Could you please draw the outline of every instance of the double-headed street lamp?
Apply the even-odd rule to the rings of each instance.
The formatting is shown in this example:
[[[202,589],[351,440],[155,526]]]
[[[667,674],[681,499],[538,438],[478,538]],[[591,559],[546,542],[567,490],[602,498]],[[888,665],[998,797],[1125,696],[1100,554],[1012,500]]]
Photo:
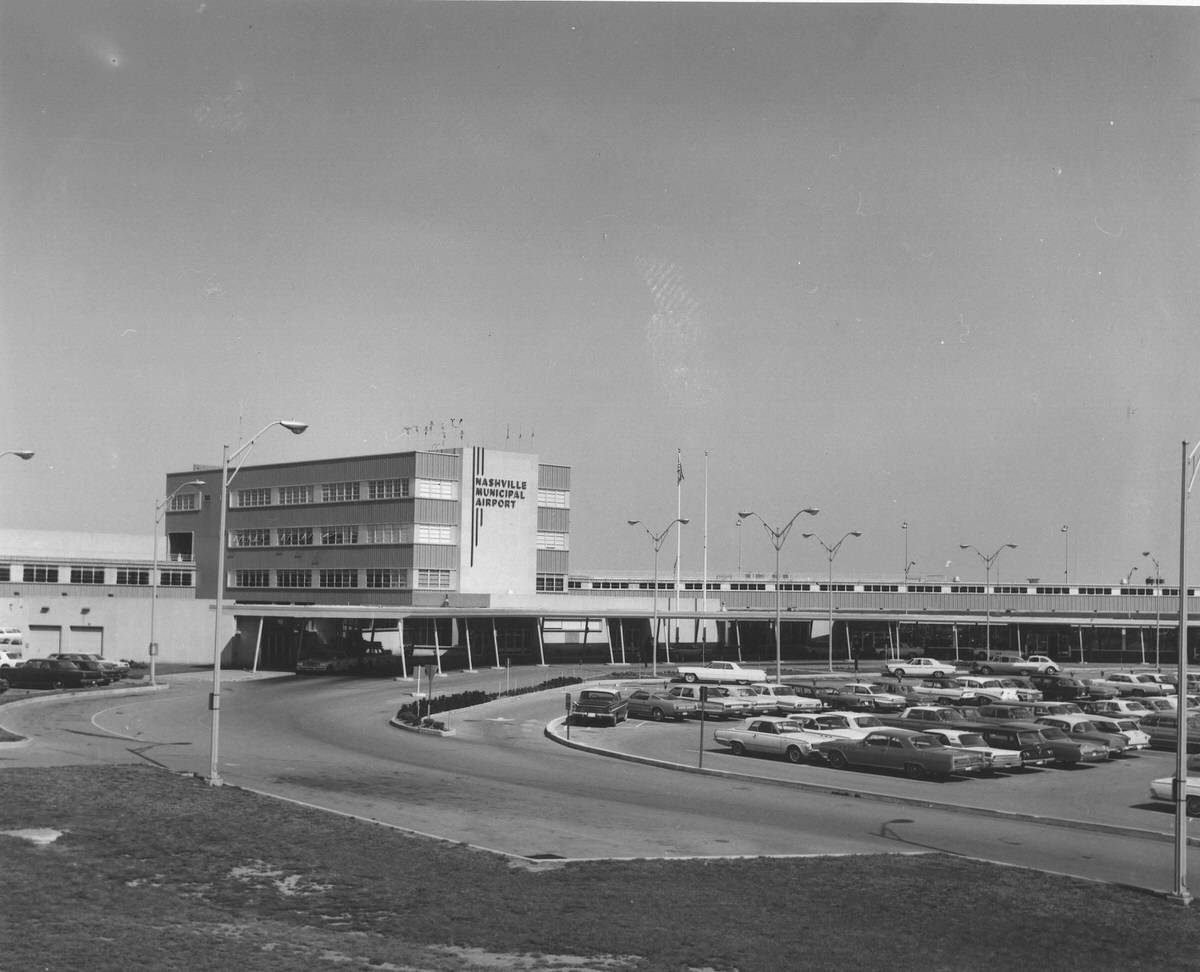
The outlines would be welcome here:
[[[816,508],[805,508],[798,511],[784,527],[777,529],[771,527],[754,511],[739,512],[738,516],[743,520],[753,517],[758,519],[770,537],[776,553],[775,576],[775,630],[776,682],[781,681],[781,592],[780,551],[797,518],[802,514],[815,515],[820,511]]]
[[[651,640],[652,676],[656,678],[659,617],[658,612],[658,557],[662,544],[672,528],[677,524],[683,526],[690,522],[688,518],[675,518],[660,533],[656,534],[638,520],[627,520],[629,526],[643,525],[644,530],[651,538],[654,550],[653,567],[653,626]]]
[[[820,537],[812,533],[805,533],[801,535],[805,538],[814,538],[825,549],[828,559],[828,578],[829,608],[828,622],[829,628],[828,637],[829,641],[828,658],[829,671],[833,672],[833,646],[834,636],[833,605],[832,566],[837,553],[845,539],[849,537],[861,537],[862,533],[858,531],[848,531],[834,545],[829,545]]]
[[[975,545],[960,544],[960,549],[969,549],[974,551],[985,564],[985,646],[986,658],[990,661],[990,595],[991,591],[990,572],[992,565],[1004,549],[1016,549],[1018,545],[1011,543],[1004,543],[990,556],[984,555]]]
[[[150,631],[149,638],[150,675],[151,686],[156,685],[156,662],[158,647],[155,638],[155,616],[158,587],[158,526],[174,497],[185,488],[205,486],[205,480],[196,479],[180,484],[164,499],[156,502],[153,541],[154,546],[151,579]]]
[[[223,605],[226,535],[227,490],[244,461],[244,456],[262,434],[277,425],[297,435],[303,433],[308,427],[307,423],[288,420],[276,420],[263,427],[231,454],[227,444],[223,446],[219,502],[220,506],[219,519],[213,657],[213,680],[209,706],[211,713],[210,773],[208,783],[217,787],[223,783],[218,771],[220,695],[221,689],[221,622]],[[243,457],[231,473],[228,466],[239,456]]]

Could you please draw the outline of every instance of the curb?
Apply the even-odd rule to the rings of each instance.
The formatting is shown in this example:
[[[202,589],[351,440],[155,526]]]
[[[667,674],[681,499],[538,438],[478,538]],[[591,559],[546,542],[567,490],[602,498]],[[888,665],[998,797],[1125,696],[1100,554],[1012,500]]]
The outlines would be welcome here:
[[[557,744],[584,752],[675,771],[774,785],[792,789],[890,804],[935,809],[987,818],[1030,823],[1173,843],[1175,835],[1115,824],[1107,824],[1009,811],[966,806],[918,798],[849,789],[844,787],[805,781],[761,777],[735,771],[711,769],[626,753],[570,740],[559,734],[566,718],[561,716],[546,724],[544,736]],[[1200,846],[1200,838],[1188,836],[1188,846]]]
[[[452,736],[456,735],[456,731],[452,728],[441,730],[434,728],[424,726],[405,723],[394,718],[389,720],[389,724],[395,728],[424,735],[432,735],[442,737]]]
[[[94,689],[82,689],[69,690],[11,700],[0,704],[0,714],[9,709],[29,705],[76,699],[82,697],[95,697],[102,694],[107,698],[152,694],[169,689],[169,684],[160,682],[155,685],[120,688],[98,687]],[[7,741],[0,740],[0,750],[27,745],[30,740],[26,737],[21,737],[15,740]],[[10,730],[0,724],[0,728],[15,736]]]

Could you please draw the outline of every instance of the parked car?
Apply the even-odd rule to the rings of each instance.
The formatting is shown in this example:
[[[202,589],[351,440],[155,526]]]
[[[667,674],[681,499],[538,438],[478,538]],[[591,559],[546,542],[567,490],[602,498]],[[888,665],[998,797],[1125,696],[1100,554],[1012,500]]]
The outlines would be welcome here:
[[[583,689],[573,704],[568,718],[577,724],[609,724],[614,727],[627,718],[628,712],[628,701],[616,690],[602,689]]]
[[[1153,710],[1141,699],[1107,699],[1088,702],[1083,705],[1084,712],[1090,714],[1102,714],[1127,717],[1139,720],[1151,714]]]
[[[1188,816],[1200,816],[1200,778],[1193,774],[1200,773],[1200,756],[1189,756],[1187,763],[1188,774],[1185,790],[1185,800],[1186,812]],[[1174,777],[1165,777],[1153,780],[1149,785],[1151,799],[1175,803]]]
[[[796,728],[796,724],[783,717],[775,716],[764,716],[746,720],[743,725],[734,727],[720,727],[714,730],[713,738],[716,742],[729,747],[733,755],[760,754],[784,757],[790,762],[799,763],[812,755],[817,738]]]
[[[763,669],[743,667],[740,663],[732,661],[713,661],[706,665],[696,666],[677,666],[678,676],[690,683],[700,682],[733,683],[750,684],[756,682],[764,682],[768,679]]]
[[[974,718],[983,721],[1002,723],[1010,722],[1031,721],[1035,720],[1035,711],[1031,705],[1004,703],[979,705]]]
[[[959,676],[955,679],[964,689],[962,702],[966,704],[979,704],[1009,702],[1019,702],[1019,697],[1015,688],[1003,685],[1002,681],[998,678],[993,677],[968,675]]]
[[[703,716],[721,719],[744,718],[751,714],[749,705],[744,699],[731,696],[725,686],[688,684],[672,684],[666,693],[674,698],[693,701]]]
[[[937,739],[944,745],[954,748],[961,748],[980,753],[987,759],[989,770],[1012,770],[1021,769],[1024,765],[1020,752],[997,748],[988,745],[982,735],[976,732],[937,726],[931,726],[922,730]]]
[[[1125,718],[1113,718],[1095,715],[1089,717],[1101,732],[1118,733],[1127,739],[1127,752],[1141,750],[1149,748],[1150,742],[1149,734],[1142,730],[1134,720]]]
[[[1016,690],[1019,701],[1024,702],[1042,701],[1043,696],[1041,690],[1035,687],[1028,676],[1012,676],[999,679],[1002,685]]]
[[[984,675],[1003,674],[1028,674],[1037,673],[1045,670],[1043,665],[1028,660],[1019,655],[1002,653],[974,662],[969,669],[971,673]]]
[[[839,711],[830,711],[814,715],[791,715],[788,720],[807,732],[823,734],[830,739],[859,739],[865,737],[872,730],[884,727],[879,717],[863,713]]]
[[[647,718],[657,722],[669,719],[680,721],[699,712],[698,702],[674,696],[664,691],[651,691],[644,689],[637,689],[628,695],[627,704],[628,718]]]
[[[1061,715],[1040,717],[1036,721],[1041,724],[1058,728],[1073,740],[1091,740],[1107,747],[1109,759],[1125,753],[1129,745],[1127,738],[1119,732],[1114,733],[1103,730],[1085,714]]]
[[[1054,752],[1038,729],[1031,729],[1008,725],[981,723],[963,728],[979,733],[988,746],[1020,753],[1023,767],[1046,766],[1054,761]]]
[[[8,668],[22,663],[23,658],[20,652],[12,653],[4,649],[0,649],[0,670]]]
[[[1037,701],[1029,704],[1038,718],[1045,716],[1083,714],[1083,710],[1077,703],[1064,701]]]
[[[920,704],[924,702],[936,702],[953,705],[962,703],[967,690],[957,679],[948,678],[927,678],[913,684],[907,684],[902,687],[909,700],[914,704]]]
[[[745,702],[747,714],[754,715],[774,714],[776,708],[771,697],[762,694],[750,685],[738,684],[721,686],[725,694],[732,698]],[[710,686],[711,689],[718,686]]]
[[[1098,685],[1114,689],[1121,698],[1127,696],[1138,697],[1156,695],[1160,696],[1168,694],[1168,689],[1158,682],[1152,674],[1120,671],[1109,673],[1091,681],[1092,686]]]
[[[343,655],[315,655],[301,659],[297,662],[295,670],[297,674],[325,674],[349,670],[353,664],[353,660]]]
[[[907,706],[908,702],[904,695],[893,694],[882,691],[867,683],[855,682],[833,686],[830,691],[830,704],[838,710],[889,711],[899,711]]]
[[[983,754],[945,746],[932,736],[918,731],[884,726],[869,733],[863,739],[855,741],[845,740],[818,746],[832,767],[838,769],[857,767],[900,770],[911,779],[935,778],[944,779],[953,775],[982,772],[989,766]]]
[[[1119,694],[1116,689],[1109,685],[1104,684],[1100,679],[1094,679],[1080,676],[1079,679],[1083,684],[1087,692],[1088,698],[1095,700],[1101,700],[1118,698]]]
[[[899,661],[884,661],[881,673],[885,675],[897,675],[905,678],[914,677],[924,678],[935,677],[949,677],[955,674],[957,667],[954,663],[943,662],[929,657],[918,657]]]
[[[110,681],[116,681],[126,676],[130,670],[126,663],[113,659],[106,658],[94,653],[59,653],[50,655],[49,657],[78,662],[91,662],[100,667]]]
[[[27,659],[22,665],[8,669],[5,676],[11,687],[20,688],[74,688],[95,686],[100,683],[101,676],[98,672],[84,669],[71,661],[54,658]]]
[[[1038,666],[1038,673],[1053,674],[1057,673],[1061,671],[1061,665],[1049,657],[1042,655],[1030,655],[1026,657],[1026,662]]]
[[[1176,750],[1178,739],[1178,714],[1174,712],[1149,713],[1138,722],[1139,727],[1149,735],[1151,748]],[[1186,738],[1185,744],[1189,753],[1200,748],[1200,712],[1192,710],[1187,713]]]
[[[1018,722],[1009,724],[1018,728],[1026,728],[1040,732],[1043,738],[1054,754],[1054,762],[1059,765],[1072,766],[1081,763],[1106,761],[1109,757],[1109,748],[1102,743],[1086,739],[1077,739],[1068,735],[1057,727],[1033,722],[1023,723]]]
[[[814,696],[799,695],[791,685],[765,682],[752,684],[751,688],[760,695],[766,697],[769,703],[766,710],[781,715],[794,712],[818,712],[824,707],[822,702]]]
[[[1031,683],[1042,692],[1042,699],[1048,701],[1068,701],[1090,698],[1088,688],[1080,679],[1064,674],[1048,674],[1036,674],[1029,676]]]
[[[880,720],[884,725],[928,731],[931,727],[952,728],[968,721],[968,717],[962,710],[946,705],[927,705],[923,706],[910,706],[897,715],[880,715]]]

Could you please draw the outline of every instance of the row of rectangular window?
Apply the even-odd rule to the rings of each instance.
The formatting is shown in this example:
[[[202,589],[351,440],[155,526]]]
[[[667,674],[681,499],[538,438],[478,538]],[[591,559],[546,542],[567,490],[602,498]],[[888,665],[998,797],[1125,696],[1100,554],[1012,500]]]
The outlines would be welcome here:
[[[557,550],[564,551],[569,550],[569,535],[564,533],[539,531],[536,536],[536,548],[540,550]]]
[[[457,528],[447,525],[415,524],[373,524],[375,525],[303,526],[241,529],[232,531],[229,536],[229,547],[243,548],[281,546],[334,546],[366,544],[425,544],[454,545],[459,541]]]
[[[264,569],[238,570],[234,572],[233,586],[239,588],[330,589],[334,590],[357,589],[379,590],[384,589],[404,589],[409,587],[409,571],[405,569],[367,569],[339,568],[314,570],[300,569]],[[437,569],[418,569],[413,572],[415,588],[446,590],[452,589],[452,571]]]
[[[458,482],[445,480],[431,480],[385,479],[379,480],[342,482],[239,489],[232,495],[232,505],[239,508],[305,505],[315,503],[338,503],[400,499],[411,497],[452,500],[460,498]]]
[[[80,585],[151,586],[151,570],[125,568],[109,569],[94,567],[72,566],[69,570],[67,584]],[[39,583],[54,584],[61,583],[59,566],[27,565],[22,570],[22,581],[26,583]],[[159,585],[171,587],[189,587],[194,585],[194,571],[160,570],[159,575]],[[11,582],[11,568],[6,565],[0,567],[0,582]]]

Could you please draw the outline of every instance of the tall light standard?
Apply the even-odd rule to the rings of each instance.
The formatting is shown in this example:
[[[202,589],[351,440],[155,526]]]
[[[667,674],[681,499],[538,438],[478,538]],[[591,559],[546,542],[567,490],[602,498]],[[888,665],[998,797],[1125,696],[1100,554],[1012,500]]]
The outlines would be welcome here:
[[[155,503],[155,521],[153,543],[154,547],[151,580],[150,632],[149,637],[150,681],[152,686],[156,685],[156,660],[158,648],[155,638],[156,603],[158,590],[158,526],[174,497],[185,488],[206,485],[204,480],[197,479],[179,484],[167,497]]]
[[[984,555],[976,546],[967,544],[960,544],[960,549],[969,549],[974,551],[985,564],[985,648],[986,658],[990,661],[990,594],[991,590],[990,577],[990,572],[992,565],[1004,549],[1016,549],[1018,545],[1011,543],[1006,543],[997,548],[995,552],[989,556]]]
[[[658,607],[658,556],[662,545],[674,524],[685,525],[689,523],[689,518],[675,518],[660,533],[655,534],[639,520],[627,520],[630,526],[643,525],[644,530],[651,538],[654,550],[653,585],[653,626],[651,639],[652,671],[652,676],[657,677],[657,655],[659,622]]]
[[[739,517],[744,520],[753,517],[757,517],[770,537],[776,553],[775,570],[775,628],[776,682],[781,681],[781,592],[780,551],[797,518],[802,514],[815,515],[820,511],[816,508],[805,508],[798,511],[784,527],[777,529],[771,527],[754,511],[739,512]]]
[[[1154,574],[1153,581],[1155,594],[1156,614],[1155,645],[1155,663],[1156,671],[1161,671],[1159,648],[1160,644],[1161,602],[1161,586],[1160,566],[1158,561],[1149,551],[1145,551],[1142,556],[1150,559],[1154,567]]]
[[[829,611],[828,619],[829,631],[828,636],[829,640],[828,659],[829,671],[833,672],[833,646],[834,634],[833,607],[832,566],[837,553],[845,539],[849,537],[861,537],[862,533],[858,531],[848,531],[833,545],[826,544],[820,537],[812,533],[805,533],[801,535],[805,538],[813,538],[826,550],[828,559],[828,577]]]
[[[1069,585],[1069,525],[1065,524],[1061,526],[1060,531],[1064,536],[1064,585]]]
[[[263,433],[278,425],[297,435],[303,433],[308,427],[307,423],[288,420],[276,420],[263,427],[231,454],[227,443],[223,448],[220,486],[218,493],[220,507],[217,552],[216,593],[213,650],[213,679],[209,705],[211,713],[210,771],[208,781],[210,785],[219,786],[223,783],[218,771],[220,697],[221,689],[221,622],[223,606],[226,534],[227,490],[240,469],[245,455]],[[244,457],[230,473],[229,466],[239,456]]]
[[[909,537],[908,533],[909,525],[907,521],[903,521],[901,527],[904,534],[904,560],[905,564],[904,573],[905,580],[907,583],[909,569],[911,568],[912,564],[909,559],[909,550],[908,543]]]
[[[13,455],[23,460],[29,460],[35,455],[34,451],[28,450],[6,450],[0,453],[0,457],[9,455]]]

